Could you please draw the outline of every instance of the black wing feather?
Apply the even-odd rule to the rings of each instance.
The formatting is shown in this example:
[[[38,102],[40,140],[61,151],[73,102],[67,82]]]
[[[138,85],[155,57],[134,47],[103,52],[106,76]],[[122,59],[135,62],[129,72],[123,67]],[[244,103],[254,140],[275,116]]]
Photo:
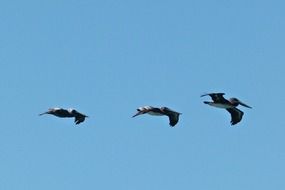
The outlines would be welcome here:
[[[179,114],[177,113],[173,113],[175,114],[168,115],[169,119],[169,125],[173,127],[178,123],[179,119]]]
[[[169,125],[173,127],[178,123],[179,119],[179,117],[180,113],[174,111],[166,107],[164,107],[160,110],[164,111],[162,112],[169,117]]]
[[[75,116],[75,121],[74,119],[75,124],[78,124],[84,121],[85,120],[85,116],[86,118],[87,116],[75,110],[73,110],[73,113],[72,111],[74,118]]]
[[[227,108],[229,109],[225,109],[231,114],[231,124],[234,125],[240,122],[242,119],[244,113],[240,110],[236,108]]]
[[[85,116],[80,116],[82,117],[79,116],[75,117],[75,121],[74,119],[75,124],[78,124],[84,121],[85,120]]]
[[[226,94],[224,93],[207,93],[209,94],[205,94],[200,97],[202,97],[208,95],[210,96],[215,103],[224,103],[229,101],[227,100],[222,96]]]

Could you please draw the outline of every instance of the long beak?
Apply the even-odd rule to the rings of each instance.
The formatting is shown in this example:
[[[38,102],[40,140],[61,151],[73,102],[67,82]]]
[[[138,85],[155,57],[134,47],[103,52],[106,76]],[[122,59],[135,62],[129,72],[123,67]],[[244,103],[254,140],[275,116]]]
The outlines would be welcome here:
[[[253,108],[249,106],[244,103],[239,101],[239,104],[243,106],[249,108]]]
[[[131,117],[135,117],[144,113],[140,112],[137,112],[136,114]]]
[[[45,112],[38,115],[41,116],[45,114],[48,114],[48,112]]]

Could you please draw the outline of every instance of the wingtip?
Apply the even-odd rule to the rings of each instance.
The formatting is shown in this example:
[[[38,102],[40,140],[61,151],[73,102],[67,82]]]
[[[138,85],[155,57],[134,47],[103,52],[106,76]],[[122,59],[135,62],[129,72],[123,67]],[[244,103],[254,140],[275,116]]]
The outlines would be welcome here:
[[[75,121],[75,125],[78,125],[84,121]]]

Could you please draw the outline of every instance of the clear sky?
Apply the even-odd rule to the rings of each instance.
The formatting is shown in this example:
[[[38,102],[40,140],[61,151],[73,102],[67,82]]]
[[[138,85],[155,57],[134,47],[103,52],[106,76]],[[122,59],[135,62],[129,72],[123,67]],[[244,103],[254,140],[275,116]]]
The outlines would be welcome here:
[[[0,190],[77,190],[81,189],[120,190],[190,190],[252,190],[285,189],[284,175],[285,171],[285,127],[284,112],[285,96],[284,83],[285,61],[285,22],[284,1],[280,0],[132,0],[50,0],[46,1],[28,0],[0,1],[0,75],[1,95],[0,160]],[[204,92],[226,92],[225,98],[238,97],[254,109],[240,108],[245,113],[242,121],[233,127],[230,124],[230,115],[225,111],[202,104],[210,97],[199,98]],[[183,113],[178,124],[173,128],[169,127],[167,117],[152,117],[147,115],[131,118],[137,108],[144,105],[159,106],[166,106]],[[90,116],[85,122],[77,126],[73,123],[73,119],[63,119],[50,116],[37,116],[51,107],[74,108]]]

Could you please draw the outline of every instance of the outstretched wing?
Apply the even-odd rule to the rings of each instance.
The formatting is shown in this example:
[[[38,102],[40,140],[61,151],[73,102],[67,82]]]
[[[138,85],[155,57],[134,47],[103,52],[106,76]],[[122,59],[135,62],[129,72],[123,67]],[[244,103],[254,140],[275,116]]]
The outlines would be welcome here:
[[[231,114],[231,124],[234,125],[240,122],[242,119],[244,113],[240,110],[236,108],[227,108],[229,109],[225,109]]]
[[[85,120],[85,116],[86,118],[87,116],[75,110],[72,110],[72,113],[75,118],[75,121],[73,121],[77,124],[78,124],[84,121]]]
[[[209,93],[207,94],[201,95],[201,97],[209,95],[215,103],[224,103],[229,101],[227,100],[222,96],[226,94],[224,93]]]
[[[180,113],[177,112],[170,109],[166,107],[162,107],[161,109],[165,115],[167,115],[169,118],[169,125],[173,127],[178,123],[179,119],[179,117]]]
[[[179,119],[179,113],[173,113],[175,114],[168,115],[169,119],[169,125],[173,127],[178,123]]]
[[[75,124],[78,124],[84,121],[85,120],[85,116],[79,116],[75,117],[75,122],[74,120]]]

